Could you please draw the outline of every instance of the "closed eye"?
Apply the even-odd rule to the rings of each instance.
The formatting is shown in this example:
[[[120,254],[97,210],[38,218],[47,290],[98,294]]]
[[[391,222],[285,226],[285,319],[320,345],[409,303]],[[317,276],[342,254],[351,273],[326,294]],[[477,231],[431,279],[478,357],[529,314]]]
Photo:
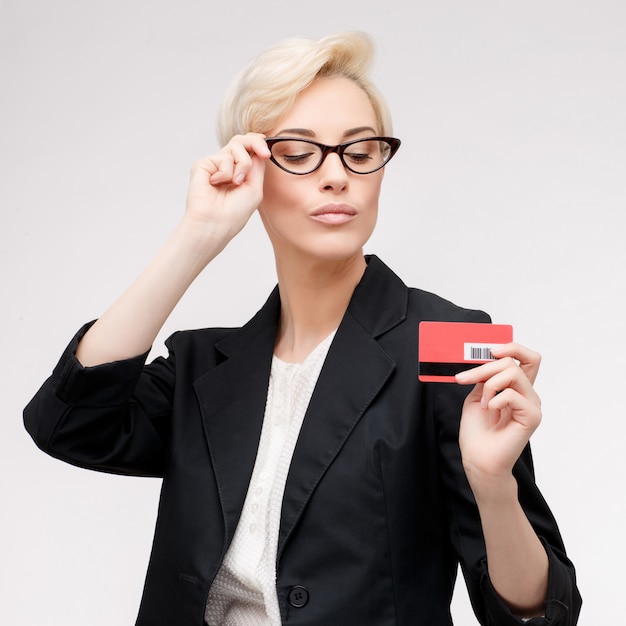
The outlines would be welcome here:
[[[369,153],[345,152],[344,154],[344,158],[347,158],[354,163],[362,163],[372,159]]]
[[[281,154],[277,156],[287,162],[292,163],[301,163],[306,162],[306,160],[313,156],[313,152],[305,152],[307,153],[291,154]]]

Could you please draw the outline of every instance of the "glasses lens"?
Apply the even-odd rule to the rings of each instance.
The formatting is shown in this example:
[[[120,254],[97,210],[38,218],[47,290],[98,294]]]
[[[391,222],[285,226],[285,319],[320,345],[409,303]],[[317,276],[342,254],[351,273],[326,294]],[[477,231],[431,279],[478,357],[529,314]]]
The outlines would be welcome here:
[[[363,174],[370,173],[382,167],[389,159],[392,153],[390,144],[384,140],[372,139],[365,139],[351,144],[344,150],[343,157],[348,168],[355,172]]]
[[[308,173],[316,169],[320,162],[322,157],[322,152],[320,148],[314,144],[301,140],[285,140],[274,143],[271,149],[272,156],[280,166],[289,172],[297,174],[303,174]]]

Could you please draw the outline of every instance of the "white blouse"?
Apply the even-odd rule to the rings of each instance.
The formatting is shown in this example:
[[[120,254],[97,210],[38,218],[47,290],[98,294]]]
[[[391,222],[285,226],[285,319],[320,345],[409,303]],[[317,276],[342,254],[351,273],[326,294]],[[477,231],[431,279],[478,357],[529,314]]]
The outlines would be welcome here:
[[[274,356],[272,361],[265,412],[256,461],[240,519],[232,542],[210,590],[205,611],[205,620],[209,626],[275,626],[281,624],[276,588],[276,566],[278,535],[283,494],[290,464],[307,407],[335,333],[334,331],[310,353],[302,363],[287,363]]]

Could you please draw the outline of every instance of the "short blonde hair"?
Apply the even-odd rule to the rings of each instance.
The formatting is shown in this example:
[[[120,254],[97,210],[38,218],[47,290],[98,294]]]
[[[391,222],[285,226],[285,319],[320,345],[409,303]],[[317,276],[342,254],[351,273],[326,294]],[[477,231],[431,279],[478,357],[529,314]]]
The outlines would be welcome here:
[[[357,31],[347,31],[330,35],[319,40],[300,38],[288,39],[270,48],[258,56],[236,76],[225,96],[218,114],[217,131],[220,144],[224,145],[235,135],[250,132],[268,133],[274,125],[293,104],[298,94],[311,84],[318,77],[345,77],[355,81],[366,93],[372,103],[382,135],[391,135],[392,129],[390,113],[383,96],[369,78],[369,72],[374,56],[374,42],[368,34]]]

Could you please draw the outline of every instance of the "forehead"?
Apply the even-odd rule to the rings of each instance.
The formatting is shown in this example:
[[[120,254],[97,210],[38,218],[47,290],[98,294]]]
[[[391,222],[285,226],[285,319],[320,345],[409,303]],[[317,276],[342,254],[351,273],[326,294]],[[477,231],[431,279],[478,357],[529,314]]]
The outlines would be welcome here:
[[[278,134],[285,130],[294,129],[310,130],[317,138],[322,139],[324,135],[336,135],[357,127],[369,127],[378,133],[378,125],[374,108],[367,93],[352,79],[341,77],[317,79],[298,95],[293,105],[275,124],[272,134]]]

